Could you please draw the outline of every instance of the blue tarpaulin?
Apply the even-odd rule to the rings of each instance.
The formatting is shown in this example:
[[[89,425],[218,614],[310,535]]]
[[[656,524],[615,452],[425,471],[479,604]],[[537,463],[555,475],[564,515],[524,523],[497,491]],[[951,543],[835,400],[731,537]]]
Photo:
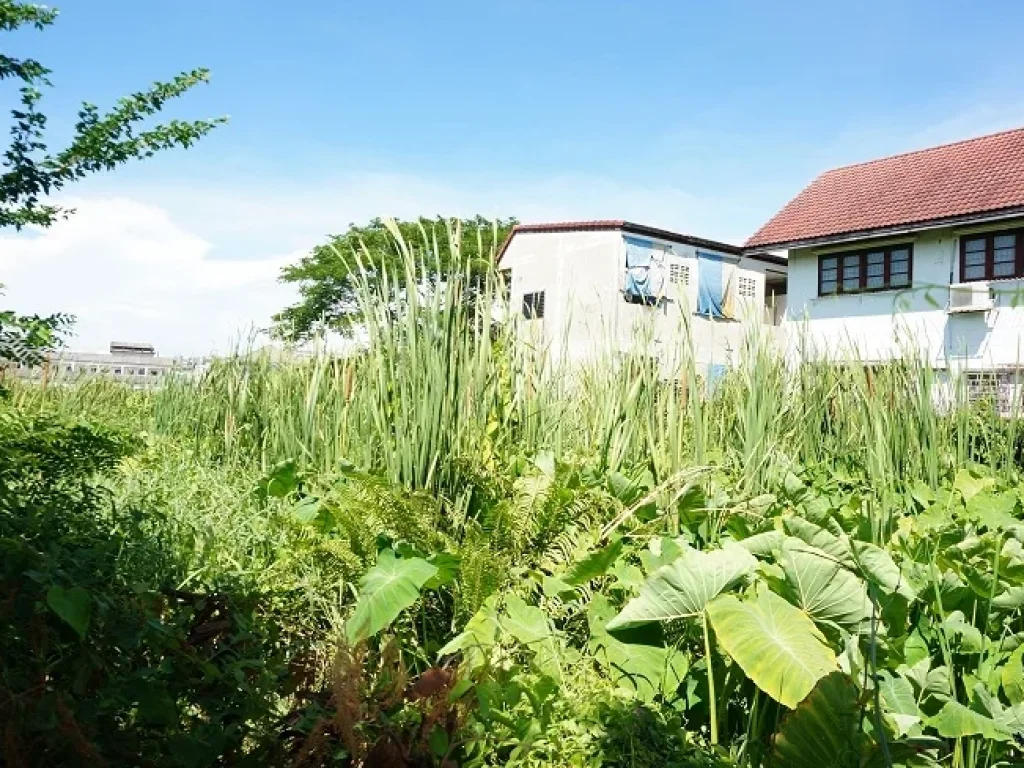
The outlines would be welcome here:
[[[654,258],[653,242],[645,239],[625,236],[626,254],[626,267],[624,285],[624,291],[627,298],[647,303],[656,301],[662,292],[664,280],[664,265]]]
[[[723,283],[723,258],[718,255],[697,250],[698,266],[698,291],[697,314],[707,317],[723,318],[725,315],[723,309],[724,288]]]

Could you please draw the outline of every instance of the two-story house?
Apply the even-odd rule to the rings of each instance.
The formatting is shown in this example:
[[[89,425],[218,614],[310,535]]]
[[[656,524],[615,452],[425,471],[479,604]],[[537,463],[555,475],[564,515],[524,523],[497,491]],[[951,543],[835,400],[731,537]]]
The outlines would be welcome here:
[[[884,361],[911,353],[925,358],[935,369],[967,371],[971,386],[1009,388],[1024,357],[1024,302],[1020,291],[1024,283],[1024,128],[830,170],[818,177],[746,242],[747,253],[786,251],[788,255],[788,303],[785,321],[791,341],[799,334],[805,343],[801,350],[814,356],[854,356],[866,362]]]
[[[665,360],[691,353],[702,368],[728,365],[734,358],[750,322],[776,327],[785,313],[786,266],[783,258],[767,255],[745,256],[741,247],[624,221],[588,221],[516,226],[498,253],[498,266],[506,275],[512,308],[524,314],[524,330],[542,343],[555,360],[582,361],[615,352],[636,351]]]

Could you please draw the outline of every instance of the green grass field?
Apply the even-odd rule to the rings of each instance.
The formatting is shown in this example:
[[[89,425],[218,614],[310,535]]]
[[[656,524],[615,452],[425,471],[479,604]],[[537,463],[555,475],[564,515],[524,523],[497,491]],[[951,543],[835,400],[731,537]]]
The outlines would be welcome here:
[[[64,386],[10,385],[0,408],[0,711],[3,761],[8,765],[697,766],[997,766],[1024,761],[1024,529],[1019,426],[912,358],[869,369],[838,361],[789,366],[768,340],[752,333],[739,363],[711,393],[688,349],[678,349],[670,371],[612,353],[587,365],[557,369],[510,324],[493,324],[485,312],[502,292],[493,274],[473,304],[459,275],[429,291],[362,291],[367,343],[358,353],[283,365],[245,353],[217,362],[200,380],[176,380],[159,391],[134,391],[101,379]],[[947,409],[933,406],[941,387],[954,399]],[[415,285],[419,269],[410,256],[407,282]]]

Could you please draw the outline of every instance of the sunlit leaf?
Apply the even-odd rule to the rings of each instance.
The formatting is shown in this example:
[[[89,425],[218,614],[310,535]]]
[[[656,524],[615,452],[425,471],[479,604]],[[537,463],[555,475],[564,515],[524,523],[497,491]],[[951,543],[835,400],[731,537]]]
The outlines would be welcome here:
[[[796,601],[815,621],[841,627],[852,632],[867,630],[872,614],[872,608],[865,583],[823,551],[809,546],[799,539],[790,538],[784,543],[782,564],[788,585]]]
[[[826,643],[825,638],[807,615],[784,599],[764,589],[754,601],[742,601],[731,595],[722,595],[708,605],[708,614],[720,645],[762,691],[790,708],[794,707],[809,693],[820,678],[837,669],[836,657]]]
[[[438,569],[422,558],[396,558],[391,549],[381,551],[375,566],[368,570],[361,580],[359,596],[353,613],[344,626],[349,643],[356,643],[371,637],[388,626],[406,609],[416,602],[424,585],[438,573]]]
[[[613,629],[649,622],[674,620],[679,618],[696,616],[702,613],[710,600],[752,572],[757,563],[756,559],[742,547],[730,543],[721,549],[704,552],[689,548],[672,563],[656,570],[641,588],[639,595],[631,600],[617,617],[609,623],[608,628]]]
[[[942,736],[946,738],[960,738],[968,736],[977,735],[996,741],[1010,741],[1013,735],[1010,729],[987,716],[977,712],[955,701],[947,701],[939,712],[925,721],[926,725],[932,727]]]

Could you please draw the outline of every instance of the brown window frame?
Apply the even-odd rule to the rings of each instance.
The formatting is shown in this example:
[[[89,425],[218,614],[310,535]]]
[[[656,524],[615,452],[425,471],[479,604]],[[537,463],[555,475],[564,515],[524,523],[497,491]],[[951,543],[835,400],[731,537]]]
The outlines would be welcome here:
[[[912,242],[875,247],[866,247],[848,251],[819,254],[817,274],[817,293],[819,297],[842,295],[851,295],[909,289],[913,283],[913,273],[914,251]],[[891,285],[892,251],[907,250],[907,281],[905,285]],[[883,285],[874,287],[868,287],[867,260],[868,253],[883,253]],[[834,291],[822,292],[822,284],[823,262],[828,259],[836,259],[836,287]],[[858,287],[854,289],[844,288],[844,262],[851,258],[858,258]]]
[[[1024,276],[1024,227],[959,235],[959,279],[961,283],[974,282],[985,282],[1018,279]],[[1008,235],[1015,235],[1014,275],[994,276],[995,263],[994,242],[996,237]],[[984,277],[966,278],[966,249],[968,240],[985,239],[985,273]]]

